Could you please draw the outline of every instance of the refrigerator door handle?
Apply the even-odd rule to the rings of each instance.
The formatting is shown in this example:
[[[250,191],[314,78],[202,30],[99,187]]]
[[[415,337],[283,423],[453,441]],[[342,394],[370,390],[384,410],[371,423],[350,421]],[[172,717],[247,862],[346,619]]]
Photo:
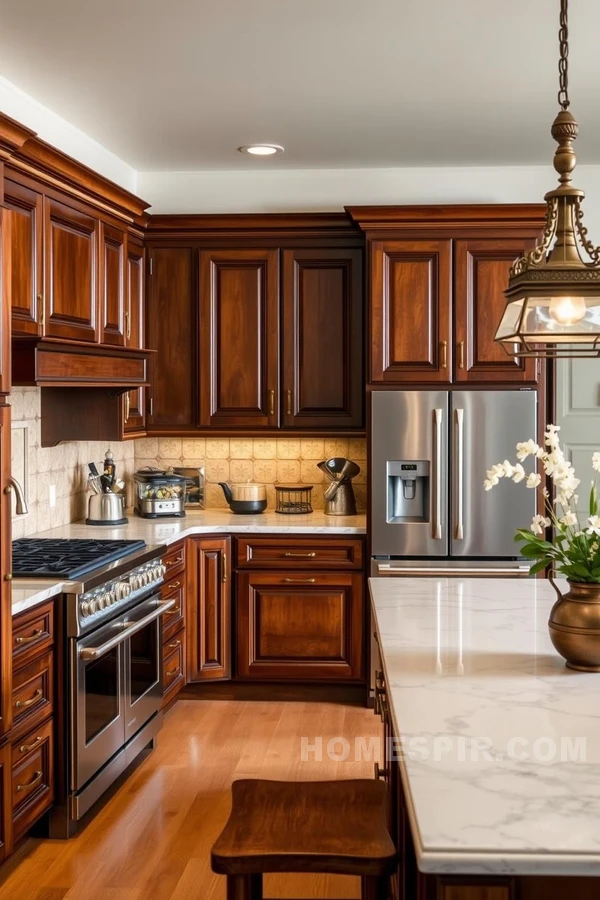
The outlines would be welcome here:
[[[455,448],[456,470],[456,510],[455,531],[454,536],[456,540],[464,540],[464,426],[464,409],[458,407],[455,411]]]
[[[462,567],[426,566],[411,565],[405,566],[395,566],[389,563],[382,563],[377,565],[377,575],[381,577],[416,577],[420,576],[433,578],[438,577],[504,577],[508,578],[523,577],[529,577],[529,565],[517,565],[505,568],[496,566]]]
[[[434,540],[442,540],[442,535],[441,514],[442,492],[442,418],[443,412],[441,408],[435,408],[434,413],[434,482],[433,486],[434,490],[433,505],[432,528],[432,536]]]

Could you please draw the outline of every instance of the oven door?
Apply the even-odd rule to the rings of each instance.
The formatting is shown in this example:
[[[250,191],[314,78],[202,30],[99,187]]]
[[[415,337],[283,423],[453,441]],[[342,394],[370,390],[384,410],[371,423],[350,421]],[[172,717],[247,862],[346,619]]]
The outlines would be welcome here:
[[[129,740],[160,708],[162,700],[162,616],[167,609],[174,605],[175,600],[161,601],[159,593],[155,593],[141,603],[128,613],[126,619],[126,629],[128,637],[124,645],[124,668],[125,678],[124,687],[125,741]]]
[[[124,689],[124,643],[126,639],[125,619],[121,617],[102,627],[91,634],[71,642],[71,742],[73,750],[71,761],[71,790],[79,791],[124,744],[125,735]]]

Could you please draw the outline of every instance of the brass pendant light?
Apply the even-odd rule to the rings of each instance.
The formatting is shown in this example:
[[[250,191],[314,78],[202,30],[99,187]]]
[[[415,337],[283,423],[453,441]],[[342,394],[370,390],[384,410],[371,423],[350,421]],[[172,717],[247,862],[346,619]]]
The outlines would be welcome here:
[[[559,175],[559,186],[545,195],[547,206],[546,220],[541,243],[514,262],[510,271],[508,287],[505,292],[507,304],[495,337],[496,341],[501,342],[509,356],[553,358],[559,357],[600,356],[600,247],[595,247],[588,238],[583,221],[582,203],[584,192],[572,186],[571,179],[576,162],[573,143],[578,133],[578,124],[569,109],[568,84],[568,0],[560,0],[559,112],[552,125],[551,133],[558,145],[554,157],[554,167]],[[582,252],[586,254],[590,261],[583,261]]]

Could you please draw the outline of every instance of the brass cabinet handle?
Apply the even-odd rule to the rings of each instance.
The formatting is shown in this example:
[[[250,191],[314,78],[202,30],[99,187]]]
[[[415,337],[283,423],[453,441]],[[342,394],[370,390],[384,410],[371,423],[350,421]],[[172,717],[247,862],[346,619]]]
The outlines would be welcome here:
[[[19,753],[25,753],[30,751],[40,743],[42,742],[43,738],[38,735],[32,743],[28,745],[24,744],[19,747]]]
[[[19,700],[14,703],[16,708],[24,708],[29,707],[37,702],[43,695],[43,690],[38,688],[30,699],[26,700]]]
[[[224,584],[227,580],[227,554],[223,551],[222,558],[222,580]]]
[[[172,566],[177,564],[183,562],[183,558],[180,556],[173,560],[166,561],[166,566],[168,567],[172,567]]]
[[[465,346],[464,341],[460,341],[458,344],[459,369],[465,369],[464,348]]]
[[[43,775],[43,771],[36,771],[31,781],[27,783],[23,784],[18,784],[15,791],[20,792],[24,790],[28,790],[36,786],[42,779]]]
[[[43,294],[39,293],[37,295],[37,302],[40,308],[40,323],[43,333],[45,326],[45,306],[44,301]]]
[[[312,558],[316,557],[316,552],[293,552],[287,551],[282,555],[287,558]]]
[[[380,700],[380,704],[381,720],[384,725],[388,722],[388,712],[387,701],[385,697],[386,696],[382,696]]]
[[[275,412],[275,391],[270,389],[268,393],[269,397],[269,416],[274,416]]]
[[[168,585],[169,588],[180,588],[181,586],[181,584],[178,580],[177,582],[173,582]]]
[[[167,677],[169,677],[175,674],[179,671],[179,667],[177,666],[176,668],[169,670],[168,669],[166,673]]]
[[[37,640],[40,636],[44,634],[44,629],[36,629],[30,636],[24,637],[19,636],[15,638],[15,644],[25,644]]]
[[[446,340],[440,342],[441,367],[442,369],[446,369],[448,364],[447,353],[448,345]]]
[[[174,649],[180,646],[181,645],[181,641],[182,640],[178,639],[177,640],[173,642],[168,645],[169,649]]]
[[[128,421],[130,416],[130,395],[128,391],[125,395],[124,421],[126,425]]]
[[[302,579],[300,578],[284,578],[283,581],[285,583],[311,584],[316,582],[315,578]]]
[[[179,615],[181,611],[180,608],[176,607],[177,608],[166,610],[165,609],[164,615]]]
[[[129,341],[131,337],[131,314],[129,308],[125,313],[125,324],[126,322],[125,334],[126,340]]]
[[[292,416],[292,391],[288,389],[286,393],[287,397],[287,407],[286,412],[288,416]]]
[[[385,780],[389,775],[389,769],[385,768],[381,768],[376,762],[374,765],[374,776],[377,780],[381,779]]]

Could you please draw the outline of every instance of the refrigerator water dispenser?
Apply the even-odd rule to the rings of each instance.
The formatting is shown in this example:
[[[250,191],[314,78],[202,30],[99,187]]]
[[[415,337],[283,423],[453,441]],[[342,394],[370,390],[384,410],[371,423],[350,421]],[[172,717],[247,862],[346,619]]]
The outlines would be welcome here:
[[[387,523],[426,523],[430,521],[430,463],[428,459],[418,461],[387,461],[387,483],[388,487],[387,508]]]

